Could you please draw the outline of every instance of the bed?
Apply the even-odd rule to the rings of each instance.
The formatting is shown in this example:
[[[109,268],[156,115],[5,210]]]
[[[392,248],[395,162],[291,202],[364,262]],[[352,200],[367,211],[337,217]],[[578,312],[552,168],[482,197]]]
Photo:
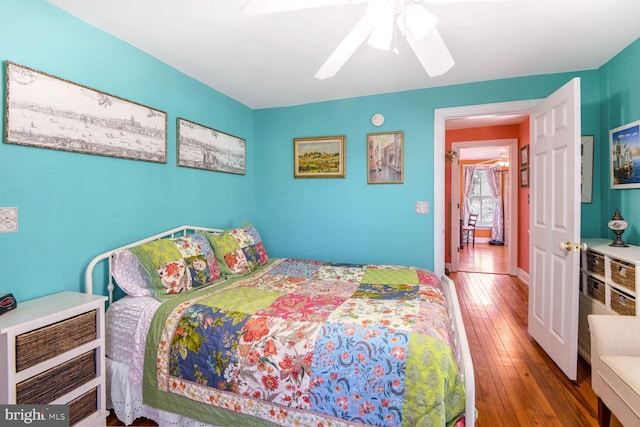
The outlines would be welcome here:
[[[93,258],[85,273],[86,293],[109,293],[109,306],[106,313],[107,403],[123,423],[130,424],[139,417],[151,418],[161,426],[250,426],[467,425],[475,424],[475,387],[472,361],[453,282],[446,276],[439,278],[429,271],[407,266],[352,264],[269,257],[256,228],[246,222],[240,228],[224,230],[190,226],[183,226],[110,250]]]

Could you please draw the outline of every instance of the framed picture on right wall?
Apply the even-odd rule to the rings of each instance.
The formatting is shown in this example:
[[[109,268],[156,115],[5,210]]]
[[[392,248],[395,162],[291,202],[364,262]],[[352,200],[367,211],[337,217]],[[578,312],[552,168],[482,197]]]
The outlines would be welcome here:
[[[525,167],[529,165],[529,145],[526,145],[520,148],[520,165],[521,167]]]
[[[520,169],[520,187],[524,188],[529,187],[529,169],[530,168],[526,167]]]
[[[612,189],[640,188],[640,121],[636,121],[610,130],[610,181]]]

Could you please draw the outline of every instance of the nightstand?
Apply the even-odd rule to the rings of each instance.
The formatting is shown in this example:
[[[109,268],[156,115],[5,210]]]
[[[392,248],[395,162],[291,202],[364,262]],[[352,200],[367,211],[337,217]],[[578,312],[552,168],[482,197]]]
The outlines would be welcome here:
[[[63,292],[18,303],[18,307],[0,317],[0,404],[69,404],[70,425],[81,425],[96,426],[105,425],[107,416],[106,403],[104,336],[104,321],[106,297],[75,292]]]

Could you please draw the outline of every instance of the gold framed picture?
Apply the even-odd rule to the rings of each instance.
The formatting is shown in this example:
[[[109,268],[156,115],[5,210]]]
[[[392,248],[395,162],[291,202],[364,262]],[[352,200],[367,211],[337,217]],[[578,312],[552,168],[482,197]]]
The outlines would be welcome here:
[[[310,137],[294,138],[294,178],[344,178],[346,167],[346,136],[342,135],[334,136]]]
[[[394,132],[385,132],[368,134],[367,138],[368,156],[368,184],[402,184],[404,175],[403,160],[403,151],[404,135],[403,131],[396,131]]]

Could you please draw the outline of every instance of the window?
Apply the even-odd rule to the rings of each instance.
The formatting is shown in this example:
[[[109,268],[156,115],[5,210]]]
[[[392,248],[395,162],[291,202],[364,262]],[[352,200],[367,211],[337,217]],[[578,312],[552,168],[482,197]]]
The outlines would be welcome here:
[[[478,167],[474,172],[471,187],[469,194],[470,212],[477,213],[479,214],[477,225],[482,226],[492,226],[494,213],[495,204],[493,196],[491,194],[487,176],[487,172],[485,168]]]

